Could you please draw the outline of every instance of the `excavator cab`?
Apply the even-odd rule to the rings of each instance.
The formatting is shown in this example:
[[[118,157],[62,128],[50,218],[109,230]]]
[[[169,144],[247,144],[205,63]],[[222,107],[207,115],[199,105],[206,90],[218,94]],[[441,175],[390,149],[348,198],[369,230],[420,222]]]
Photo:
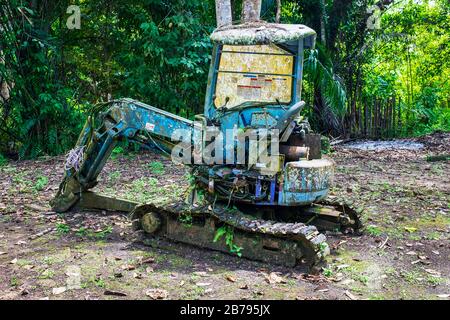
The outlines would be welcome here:
[[[241,112],[241,118],[242,125],[258,126],[263,124],[269,126],[278,121],[289,108],[301,101],[304,49],[314,47],[316,33],[311,29],[302,25],[262,24],[258,26],[248,27],[237,26],[216,30],[211,36],[214,45],[206,95],[204,116],[209,119],[214,119],[225,113]],[[236,124],[224,120],[221,127],[230,127]],[[260,113],[262,108],[265,113],[263,118]]]

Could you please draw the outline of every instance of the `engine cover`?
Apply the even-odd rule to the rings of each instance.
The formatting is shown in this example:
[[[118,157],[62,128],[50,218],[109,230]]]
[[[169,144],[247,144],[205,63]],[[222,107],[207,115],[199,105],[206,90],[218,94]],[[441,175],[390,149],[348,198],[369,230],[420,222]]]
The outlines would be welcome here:
[[[315,160],[288,162],[285,167],[282,184],[280,184],[280,189],[278,201],[280,205],[286,206],[305,205],[322,200],[326,197],[332,184],[334,173],[334,164],[331,160],[325,159],[317,159]]]

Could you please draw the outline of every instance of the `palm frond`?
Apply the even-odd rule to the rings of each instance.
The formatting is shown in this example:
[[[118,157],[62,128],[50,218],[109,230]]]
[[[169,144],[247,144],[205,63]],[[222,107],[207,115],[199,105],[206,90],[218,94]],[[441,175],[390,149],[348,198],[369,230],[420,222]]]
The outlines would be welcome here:
[[[321,94],[326,106],[336,117],[341,118],[345,115],[347,102],[347,99],[345,86],[342,80],[338,75],[334,73],[333,65],[331,59],[322,46],[318,45],[316,49],[310,51],[304,65],[305,73],[314,84],[316,88],[320,89]]]

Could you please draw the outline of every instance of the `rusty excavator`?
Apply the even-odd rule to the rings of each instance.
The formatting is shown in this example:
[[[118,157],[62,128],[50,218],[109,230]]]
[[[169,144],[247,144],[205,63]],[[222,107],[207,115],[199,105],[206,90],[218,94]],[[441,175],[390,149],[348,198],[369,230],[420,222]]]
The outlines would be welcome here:
[[[305,103],[301,100],[304,50],[314,48],[316,32],[303,25],[261,23],[249,25],[236,25],[215,29],[210,38],[214,44],[203,113],[192,121],[132,99],[120,99],[98,105],[94,108],[66,162],[65,175],[51,206],[57,212],[85,209],[96,209],[128,212],[134,230],[150,237],[161,237],[206,248],[232,253],[252,259],[289,266],[300,264],[317,265],[330,250],[322,230],[357,232],[361,227],[360,212],[342,199],[327,197],[332,183],[334,164],[321,156],[321,137],[310,130],[307,120],[300,115]],[[163,206],[150,203],[136,203],[106,196],[89,191],[97,184],[97,179],[116,144],[125,139],[156,151],[188,166],[193,179],[189,196],[176,203],[168,203]]]

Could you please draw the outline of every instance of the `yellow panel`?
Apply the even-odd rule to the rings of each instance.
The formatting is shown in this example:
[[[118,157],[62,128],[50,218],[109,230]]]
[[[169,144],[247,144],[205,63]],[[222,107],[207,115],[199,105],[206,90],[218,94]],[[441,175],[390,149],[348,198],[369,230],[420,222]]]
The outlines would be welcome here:
[[[254,45],[252,46],[223,46],[223,50],[220,62],[219,71],[216,87],[216,98],[215,103],[216,107],[222,107],[225,103],[227,97],[230,99],[226,106],[228,109],[247,101],[266,102],[275,102],[288,103],[291,101],[292,89],[292,76],[294,61],[294,57],[286,51],[274,45]]]

